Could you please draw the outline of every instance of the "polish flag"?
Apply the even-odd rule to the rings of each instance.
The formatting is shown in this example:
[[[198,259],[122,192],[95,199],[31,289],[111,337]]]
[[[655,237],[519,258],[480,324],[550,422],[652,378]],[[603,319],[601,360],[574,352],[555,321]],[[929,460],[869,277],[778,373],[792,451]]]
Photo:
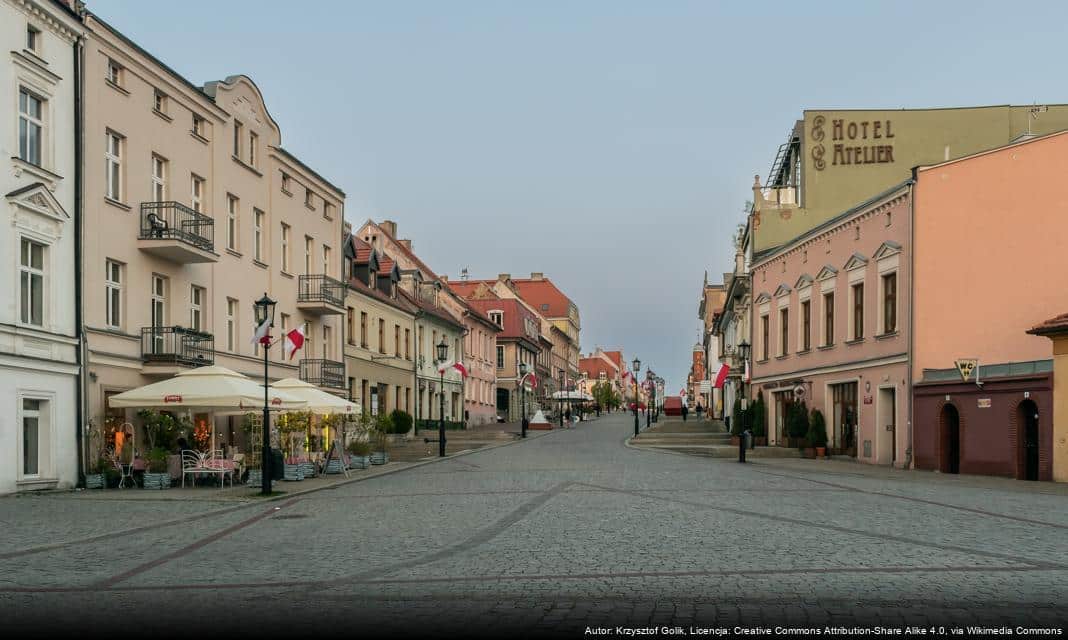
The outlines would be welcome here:
[[[686,390],[684,389],[683,388],[680,392],[680,396],[684,398],[687,396]]]
[[[536,389],[538,385],[538,380],[535,374],[532,372],[527,374],[528,379],[529,377],[530,384],[532,389]]]
[[[461,373],[462,378],[468,378],[468,372],[466,368],[462,362],[458,362],[454,364],[453,363],[452,367]]]
[[[283,347],[285,358],[290,361],[296,352],[303,347],[305,340],[305,334],[303,328],[303,324],[301,326],[286,333],[283,339]]]
[[[729,366],[725,363],[721,363],[719,369],[714,377],[713,388],[722,388],[726,377],[729,371]]]
[[[750,372],[749,363],[747,359],[745,363],[744,377],[744,381],[749,383],[751,379],[750,374]]]
[[[251,338],[250,344],[255,344],[259,343],[264,344],[269,340],[269,332],[271,325],[270,318],[267,319],[255,329],[254,333]]]

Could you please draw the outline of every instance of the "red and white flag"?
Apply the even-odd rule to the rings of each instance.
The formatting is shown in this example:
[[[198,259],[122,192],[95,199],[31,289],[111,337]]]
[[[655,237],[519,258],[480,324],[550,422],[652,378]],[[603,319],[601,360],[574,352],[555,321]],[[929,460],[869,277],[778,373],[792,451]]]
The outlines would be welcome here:
[[[536,389],[538,385],[538,380],[536,375],[532,372],[527,374],[527,378],[529,379],[530,385],[532,389]]]
[[[746,382],[750,382],[750,372],[749,363],[747,359],[745,363],[744,377],[744,381]]]
[[[303,347],[305,340],[305,334],[303,328],[303,324],[301,326],[285,334],[283,338],[283,345],[284,355],[287,360],[291,360],[296,352]]]
[[[684,398],[687,396],[686,390],[684,389],[682,389],[679,395]]]
[[[452,368],[456,369],[461,375],[462,378],[466,379],[468,376],[468,372],[466,368],[462,362],[458,362],[454,364],[453,363]]]
[[[265,343],[266,340],[269,340],[269,333],[271,325],[270,318],[266,318],[255,330],[250,340],[250,344]]]
[[[722,363],[713,380],[713,388],[722,388],[729,371],[729,367],[726,363]]]

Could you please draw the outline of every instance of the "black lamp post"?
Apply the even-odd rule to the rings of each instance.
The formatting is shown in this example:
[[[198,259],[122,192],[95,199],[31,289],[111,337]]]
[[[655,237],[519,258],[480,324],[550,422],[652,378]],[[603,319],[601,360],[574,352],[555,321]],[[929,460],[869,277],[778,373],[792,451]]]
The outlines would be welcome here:
[[[440,384],[439,441],[439,457],[445,457],[446,441],[444,411],[445,406],[444,365],[448,356],[448,345],[443,336],[441,343],[436,345],[436,353],[439,366]]]
[[[654,378],[652,371],[647,368],[646,381],[646,386],[649,396],[647,403],[646,418],[646,424],[647,430],[650,426],[652,421],[652,415],[655,397]]]
[[[632,363],[634,375],[634,434],[636,437],[639,433],[640,427],[638,413],[638,389],[637,376],[640,371],[641,361],[637,358],[635,358]]]
[[[742,384],[742,400],[743,404],[742,411],[742,418],[741,433],[739,455],[739,462],[745,462],[745,451],[747,444],[746,439],[746,433],[748,429],[749,412],[747,395],[745,388],[745,381],[743,375]],[[738,352],[742,362],[742,368],[744,372],[750,354],[751,346],[748,342],[743,340],[738,346]]]
[[[261,468],[261,494],[265,496],[271,494],[272,480],[272,474],[270,466],[270,432],[269,399],[268,359],[271,337],[269,331],[259,340],[263,348],[264,366],[264,399],[262,425],[263,432],[262,441]],[[256,326],[261,327],[265,322],[269,322],[269,326],[273,328],[276,302],[268,297],[265,291],[262,298],[254,303],[254,307]]]
[[[564,418],[563,411],[563,397],[562,393],[565,391],[566,377],[565,371],[561,369],[560,376],[560,391],[561,395],[559,397],[558,404],[559,424],[562,429],[563,423]]]
[[[521,437],[526,439],[527,435],[528,422],[526,414],[525,397],[525,380],[527,373],[527,363],[520,363],[519,366],[520,380],[519,385],[520,389],[521,413]]]

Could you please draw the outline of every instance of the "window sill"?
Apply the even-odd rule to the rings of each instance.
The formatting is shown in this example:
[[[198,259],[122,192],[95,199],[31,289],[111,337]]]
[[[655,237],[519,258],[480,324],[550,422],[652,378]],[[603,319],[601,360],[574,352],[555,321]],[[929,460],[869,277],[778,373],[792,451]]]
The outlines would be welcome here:
[[[283,276],[290,279],[293,279],[294,277],[293,275],[281,269],[280,274]]]
[[[887,332],[880,334],[875,335],[874,338],[877,340],[884,340],[898,336],[900,332],[896,331]]]
[[[805,349],[803,350],[799,351],[795,354],[797,355],[803,355],[811,353],[811,349]]]
[[[780,355],[775,357],[776,360],[779,361],[787,359],[789,356],[789,354],[783,354],[785,355]]]
[[[845,340],[844,344],[849,345],[854,345],[863,343],[865,340],[864,336],[850,340],[846,341]]]
[[[239,157],[235,155],[231,155],[233,161],[256,175],[259,177],[263,177],[263,174],[253,166],[249,164]]]
[[[830,344],[824,345],[819,346],[818,349],[822,351],[833,349],[835,346],[834,342]]]
[[[292,198],[293,194],[293,193],[285,188],[281,188],[281,192],[286,195]]]
[[[132,207],[120,201],[113,199],[109,197],[105,196],[105,202],[110,205],[125,211],[131,211]]]
[[[311,211],[315,211],[315,207],[314,206],[307,203],[306,202],[304,206]]]
[[[42,66],[47,67],[49,63],[35,50],[27,48],[23,48],[21,53],[26,56],[32,59],[33,61]]]
[[[765,358],[766,359],[758,360],[755,362],[758,364],[764,364],[769,362],[769,359]]]
[[[236,250],[230,248],[226,248],[226,252],[229,254],[234,256],[238,258],[242,258],[244,254],[242,254]]]
[[[23,487],[40,486],[55,485],[59,483],[58,478],[34,477],[36,478],[28,478],[16,480],[16,486]]]
[[[190,130],[190,134],[193,138],[206,145],[209,144],[210,141],[206,138],[192,130]]]
[[[252,261],[254,265],[264,269],[268,269],[269,265],[258,260],[254,258]]]
[[[155,115],[168,122],[173,122],[173,118],[165,113],[153,108],[152,111]]]
[[[51,182],[55,182],[63,179],[63,176],[55,173],[41,166],[24,160],[17,156],[11,156],[11,160],[15,164],[16,168],[24,170],[44,180]]]
[[[106,84],[115,90],[126,96],[130,95],[129,91],[123,87],[115,83],[109,79],[105,79]]]

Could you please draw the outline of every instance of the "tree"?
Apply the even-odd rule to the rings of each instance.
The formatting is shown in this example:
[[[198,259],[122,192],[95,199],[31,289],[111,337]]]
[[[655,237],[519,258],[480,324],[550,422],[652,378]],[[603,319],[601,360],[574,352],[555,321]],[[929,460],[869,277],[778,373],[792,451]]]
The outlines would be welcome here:
[[[812,409],[810,417],[810,425],[808,435],[808,439],[811,445],[818,448],[826,447],[828,438],[827,436],[825,420],[822,412],[817,409]]]
[[[595,402],[603,408],[610,408],[616,406],[618,396],[608,381],[599,381],[592,387],[591,392]]]

